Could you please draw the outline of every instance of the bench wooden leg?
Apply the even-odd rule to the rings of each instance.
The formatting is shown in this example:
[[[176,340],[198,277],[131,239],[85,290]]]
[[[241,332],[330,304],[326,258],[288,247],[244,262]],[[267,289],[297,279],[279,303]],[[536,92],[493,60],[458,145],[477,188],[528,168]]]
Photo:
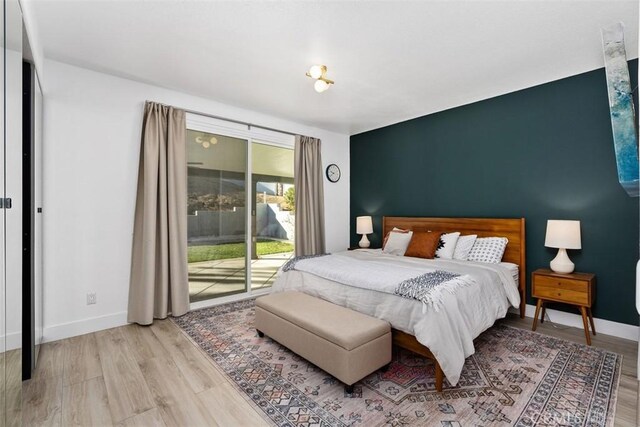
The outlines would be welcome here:
[[[263,338],[264,337],[264,333],[261,331],[256,329],[257,333],[260,338]]]
[[[391,363],[388,363],[388,364],[380,368],[380,371],[383,372],[387,372],[389,369],[391,365]]]
[[[444,376],[442,369],[439,363],[435,360],[434,359],[435,367],[435,381],[436,389],[438,392],[442,392],[443,388],[443,384]]]
[[[345,392],[348,394],[353,394],[354,390],[354,386],[353,384],[351,385],[345,385]]]

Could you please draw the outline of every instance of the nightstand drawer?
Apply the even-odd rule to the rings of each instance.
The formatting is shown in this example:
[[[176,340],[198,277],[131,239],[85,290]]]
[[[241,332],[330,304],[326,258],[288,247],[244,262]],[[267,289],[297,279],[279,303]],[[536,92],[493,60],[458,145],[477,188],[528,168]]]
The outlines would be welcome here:
[[[536,284],[533,296],[536,298],[542,298],[564,302],[568,302],[577,304],[588,305],[590,304],[589,299],[589,295],[583,284],[582,290],[578,290],[572,289],[568,286],[563,288],[564,284],[558,286],[557,283],[554,285],[542,285]]]
[[[588,293],[588,282],[580,280],[571,279],[567,278],[559,278],[550,276],[536,275],[535,282],[535,288],[539,290],[539,289],[545,287],[554,290],[556,289],[561,290],[570,290],[574,291]]]

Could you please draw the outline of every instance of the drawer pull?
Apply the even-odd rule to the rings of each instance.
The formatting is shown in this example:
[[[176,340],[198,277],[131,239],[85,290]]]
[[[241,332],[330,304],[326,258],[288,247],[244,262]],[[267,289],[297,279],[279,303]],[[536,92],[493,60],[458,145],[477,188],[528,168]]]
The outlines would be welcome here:
[[[559,296],[561,296],[561,293],[556,294]]]
[[[558,282],[558,286],[561,286],[563,284],[560,282]]]

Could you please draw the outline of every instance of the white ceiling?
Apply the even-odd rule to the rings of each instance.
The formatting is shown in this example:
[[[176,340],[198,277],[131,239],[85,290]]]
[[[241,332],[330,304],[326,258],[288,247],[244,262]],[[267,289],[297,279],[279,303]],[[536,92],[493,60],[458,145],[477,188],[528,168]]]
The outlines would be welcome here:
[[[329,130],[353,134],[595,69],[603,66],[600,28],[619,21],[624,22],[628,58],[638,57],[639,1],[508,1],[376,2],[354,1],[349,2],[165,1],[142,0],[118,1],[91,1],[32,0],[32,6],[45,57],[174,89]],[[326,64],[336,84],[325,93],[317,94],[304,73],[314,62]]]

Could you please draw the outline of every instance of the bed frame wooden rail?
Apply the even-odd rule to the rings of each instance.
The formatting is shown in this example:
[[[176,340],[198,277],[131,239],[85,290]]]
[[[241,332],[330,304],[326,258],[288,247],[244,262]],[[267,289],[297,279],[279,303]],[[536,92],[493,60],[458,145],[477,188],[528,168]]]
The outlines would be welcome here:
[[[508,243],[503,258],[503,262],[510,262],[519,265],[520,317],[524,319],[525,309],[526,283],[525,218],[503,219],[475,218],[438,218],[416,217],[383,217],[383,237],[395,227],[417,231],[461,232],[461,235],[470,235],[475,234],[479,237],[507,237]],[[394,345],[416,353],[433,360],[435,364],[435,381],[437,391],[442,391],[444,376],[441,368],[430,350],[418,342],[414,336],[398,330],[392,329]]]

